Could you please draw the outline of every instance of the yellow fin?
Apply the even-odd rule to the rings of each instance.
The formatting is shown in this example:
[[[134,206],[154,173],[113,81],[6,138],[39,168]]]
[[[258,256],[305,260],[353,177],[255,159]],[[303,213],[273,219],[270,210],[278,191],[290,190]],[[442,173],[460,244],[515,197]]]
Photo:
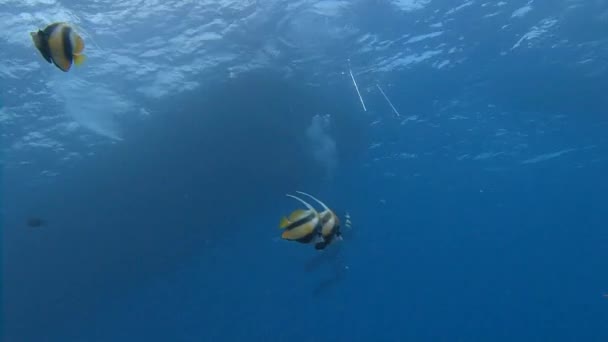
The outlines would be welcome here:
[[[84,49],[84,41],[80,36],[76,34],[75,37],[75,45],[73,49],[73,53],[76,54],[80,54]]]
[[[308,223],[297,227],[295,227],[292,229],[283,231],[283,232],[281,236],[283,239],[290,240],[297,240],[305,238],[310,235],[314,233],[315,225],[315,224]]]
[[[283,217],[280,222],[279,228],[280,227],[282,229],[286,228],[291,222],[290,222],[288,218],[284,217]]]
[[[78,54],[73,56],[74,64],[77,66],[79,66],[83,64],[86,59],[86,56],[81,54]]]
[[[302,218],[308,214],[308,210],[298,209],[291,213],[291,214],[289,217],[290,220],[295,222],[296,221]]]

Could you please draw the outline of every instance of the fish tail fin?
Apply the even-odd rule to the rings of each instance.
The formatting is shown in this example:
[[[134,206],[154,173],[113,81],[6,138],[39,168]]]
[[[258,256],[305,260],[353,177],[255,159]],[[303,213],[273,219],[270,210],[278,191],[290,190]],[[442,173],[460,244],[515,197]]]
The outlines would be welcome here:
[[[82,65],[86,59],[86,56],[82,54],[78,54],[74,55],[74,64],[78,66]]]
[[[85,46],[84,41],[79,35],[76,35],[75,39],[74,54],[79,54],[83,51]]]
[[[285,217],[283,217],[280,222],[279,227],[282,229],[286,228],[289,224],[290,223],[288,219]]]

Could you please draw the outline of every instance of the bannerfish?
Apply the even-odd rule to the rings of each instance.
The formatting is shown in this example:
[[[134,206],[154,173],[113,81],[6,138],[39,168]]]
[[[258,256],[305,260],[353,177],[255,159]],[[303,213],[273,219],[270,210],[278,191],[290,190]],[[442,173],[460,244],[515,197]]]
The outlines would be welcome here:
[[[315,249],[323,249],[332,242],[334,238],[339,241],[343,240],[342,235],[340,228],[340,221],[337,215],[324,203],[318,199],[311,195],[300,191],[295,191],[298,193],[309,197],[318,203],[323,207],[323,211],[319,213],[320,218],[321,222],[321,230],[324,242],[315,245]]]
[[[54,23],[49,25],[45,28],[36,32],[30,32],[33,41],[35,46],[39,51],[43,57],[48,63],[52,63],[60,69],[65,72],[69,71],[73,63],[77,65],[81,65],[85,61],[86,57],[81,53],[84,49],[84,40],[77,34],[73,28],[66,23]]]
[[[306,210],[298,209],[293,212],[287,217],[282,217],[279,227],[284,230],[281,236],[284,239],[306,244],[311,242],[318,243],[322,243],[324,239],[321,232],[320,219],[319,213],[309,204],[303,200],[295,196],[287,194],[286,196],[293,198],[301,202],[307,208]]]

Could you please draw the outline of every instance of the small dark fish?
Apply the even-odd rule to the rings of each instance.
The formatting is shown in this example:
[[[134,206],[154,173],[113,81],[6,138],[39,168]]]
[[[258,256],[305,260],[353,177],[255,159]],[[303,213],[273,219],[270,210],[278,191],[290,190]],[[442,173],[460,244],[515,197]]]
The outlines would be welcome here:
[[[33,227],[35,228],[43,226],[47,223],[43,220],[39,218],[30,218],[27,220],[27,224],[29,227]]]

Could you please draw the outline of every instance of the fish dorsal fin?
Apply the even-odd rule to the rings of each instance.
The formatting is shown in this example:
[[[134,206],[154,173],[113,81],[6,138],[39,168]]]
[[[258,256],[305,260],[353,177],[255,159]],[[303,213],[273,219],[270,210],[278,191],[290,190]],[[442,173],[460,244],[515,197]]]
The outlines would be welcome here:
[[[310,212],[302,209],[298,209],[291,213],[292,214],[288,217],[291,222],[295,222],[304,217]]]
[[[318,214],[314,208],[310,204],[299,198],[295,196],[288,194],[285,195],[288,197],[290,197],[295,199],[305,205],[309,210],[313,212],[317,215],[319,215]]]
[[[309,194],[299,191],[295,191],[298,193],[309,197],[317,202],[326,210],[331,212],[331,211],[324,203],[313,196]]]

